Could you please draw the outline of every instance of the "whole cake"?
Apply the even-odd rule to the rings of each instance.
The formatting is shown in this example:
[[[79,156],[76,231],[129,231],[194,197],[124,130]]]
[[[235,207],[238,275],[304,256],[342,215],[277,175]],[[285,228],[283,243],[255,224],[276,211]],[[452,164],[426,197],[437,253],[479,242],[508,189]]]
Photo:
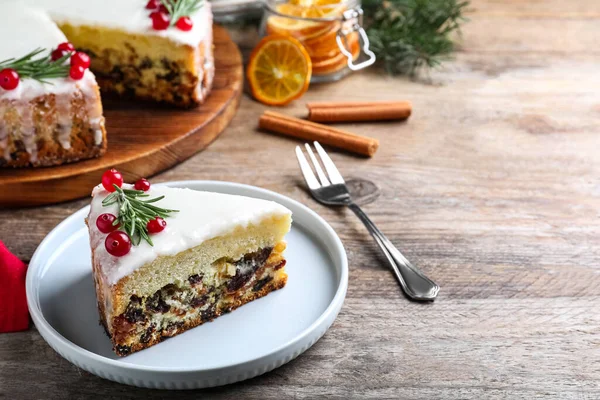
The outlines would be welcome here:
[[[212,32],[212,15],[209,2],[201,0],[0,0],[0,33],[4,39],[0,43],[0,167],[49,166],[100,156],[105,152],[107,144],[98,85],[103,92],[112,92],[124,97],[160,102],[182,107],[192,107],[202,103],[210,91],[214,75]]]
[[[99,156],[106,151],[106,135],[99,91],[94,75],[88,70],[89,60],[84,53],[78,52],[69,44],[63,34],[44,12],[12,3],[0,3],[0,35],[4,38],[0,43],[0,166],[13,167],[55,165]],[[59,46],[65,47],[60,51]]]
[[[284,237],[291,227],[291,212],[277,203],[246,197],[166,187],[152,187],[144,178],[133,185],[123,184],[121,175],[115,169],[104,173],[102,184],[94,189],[90,212],[86,220],[89,230],[94,278],[101,322],[112,341],[114,353],[121,356],[146,348],[233,310],[238,307],[284,286],[287,280],[283,252],[286,247]]]

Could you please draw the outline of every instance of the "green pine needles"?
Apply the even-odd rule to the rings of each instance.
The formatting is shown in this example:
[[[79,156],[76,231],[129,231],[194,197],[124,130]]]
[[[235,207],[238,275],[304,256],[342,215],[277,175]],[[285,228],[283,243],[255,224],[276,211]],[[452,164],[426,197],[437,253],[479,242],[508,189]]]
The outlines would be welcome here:
[[[377,56],[378,60],[385,68],[387,72],[393,75],[404,74],[415,76],[422,67],[436,67],[449,58],[455,47],[451,34],[459,32],[461,24],[466,21],[464,14],[469,4],[469,1],[453,0],[364,0],[365,22],[372,49]]]

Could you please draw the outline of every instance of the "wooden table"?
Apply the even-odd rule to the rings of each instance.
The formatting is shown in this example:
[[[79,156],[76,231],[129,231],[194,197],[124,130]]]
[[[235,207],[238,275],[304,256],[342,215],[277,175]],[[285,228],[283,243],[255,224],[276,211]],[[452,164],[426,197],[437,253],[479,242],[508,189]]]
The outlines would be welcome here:
[[[341,236],[350,258],[350,279],[347,300],[337,320],[322,339],[298,359],[266,375],[234,385],[198,392],[177,393],[178,398],[276,399],[325,397],[338,398],[485,399],[524,398],[600,399],[600,103],[600,3],[595,0],[563,1],[473,1],[470,22],[464,27],[464,43],[454,62],[431,74],[430,84],[388,77],[377,71],[353,75],[340,83],[312,87],[305,98],[283,111],[302,116],[304,101],[331,99],[408,99],[414,103],[414,114],[407,123],[351,124],[348,129],[378,137],[382,144],[374,159],[364,159],[337,151],[331,155],[346,176],[375,181],[382,195],[365,209],[388,236],[442,288],[437,302],[430,304],[411,303],[404,297],[363,226],[350,212],[336,211],[316,204],[305,191],[293,154],[294,140],[255,131],[256,120],[265,107],[246,97],[229,129],[207,150],[153,180],[213,179],[246,183],[268,188],[303,202],[323,216]],[[78,369],[56,354],[32,327],[28,332],[0,335],[0,398],[163,398],[173,393],[138,389],[106,381]],[[82,200],[50,207],[0,212],[0,239],[21,258],[28,260],[41,240],[58,222],[89,202]]]

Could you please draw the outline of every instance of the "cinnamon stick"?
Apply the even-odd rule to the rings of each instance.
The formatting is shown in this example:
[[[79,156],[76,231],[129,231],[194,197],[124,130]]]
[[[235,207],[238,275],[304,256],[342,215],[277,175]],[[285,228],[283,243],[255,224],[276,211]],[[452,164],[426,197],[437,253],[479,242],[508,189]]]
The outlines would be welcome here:
[[[378,140],[373,138],[357,135],[343,130],[320,124],[292,117],[272,111],[265,111],[261,116],[259,120],[259,128],[309,141],[315,141],[352,152],[372,157],[378,148],[379,144]]]
[[[386,101],[344,101],[322,102],[312,102],[306,103],[307,108],[325,108],[348,107],[367,107],[372,106],[392,104],[405,103],[411,103],[407,101],[397,101],[389,100],[391,101],[384,100]]]
[[[334,102],[308,103],[307,107],[309,111],[308,120],[318,122],[347,122],[370,121],[397,120],[407,119],[411,115],[412,109],[412,104],[407,101],[395,101],[391,102],[385,101],[380,102]]]

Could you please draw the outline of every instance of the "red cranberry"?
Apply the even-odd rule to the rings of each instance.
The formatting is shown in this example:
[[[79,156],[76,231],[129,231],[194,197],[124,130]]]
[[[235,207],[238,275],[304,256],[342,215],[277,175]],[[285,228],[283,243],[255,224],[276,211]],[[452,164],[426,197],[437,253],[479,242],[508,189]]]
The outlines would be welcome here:
[[[170,23],[168,15],[165,13],[157,11],[151,13],[150,16],[152,20],[153,29],[156,30],[165,30],[169,27]]]
[[[69,42],[63,42],[57,46],[57,50],[62,50],[67,52],[71,52],[75,51],[75,47]]]
[[[68,51],[61,49],[56,49],[51,52],[51,59],[52,61],[56,61],[69,53]]]
[[[165,228],[167,224],[165,220],[160,217],[156,217],[155,219],[151,220],[147,223],[147,228],[149,233],[151,234],[155,234],[163,231]]]
[[[119,228],[119,224],[115,225],[112,223],[117,219],[115,215],[108,213],[104,213],[99,215],[96,221],[96,225],[100,232],[105,233],[109,233]]]
[[[150,182],[144,178],[142,178],[135,182],[134,187],[137,190],[148,191],[150,188]]]
[[[121,231],[114,231],[109,233],[105,240],[105,247],[108,253],[114,256],[119,257],[126,255],[130,251],[131,247],[131,241],[129,237],[125,232]]]
[[[114,186],[121,187],[123,183],[123,178],[120,172],[113,168],[114,169],[107,170],[102,176],[102,184],[105,189],[109,192],[114,192],[115,190]]]
[[[193,22],[190,17],[185,16],[180,18],[179,19],[176,24],[177,28],[178,28],[183,31],[190,31],[193,27]]]
[[[156,10],[160,5],[160,0],[149,0],[147,3],[145,8],[151,10]]]
[[[72,66],[80,66],[86,69],[90,67],[91,62],[90,58],[86,53],[82,52],[77,52],[71,56],[71,60],[70,61]]]
[[[85,73],[85,68],[79,65],[72,65],[70,68],[69,74],[71,78],[75,80],[79,80],[82,79]]]
[[[15,70],[10,68],[0,70],[0,87],[6,90],[11,90],[15,89],[18,85],[20,79],[18,74]]]

